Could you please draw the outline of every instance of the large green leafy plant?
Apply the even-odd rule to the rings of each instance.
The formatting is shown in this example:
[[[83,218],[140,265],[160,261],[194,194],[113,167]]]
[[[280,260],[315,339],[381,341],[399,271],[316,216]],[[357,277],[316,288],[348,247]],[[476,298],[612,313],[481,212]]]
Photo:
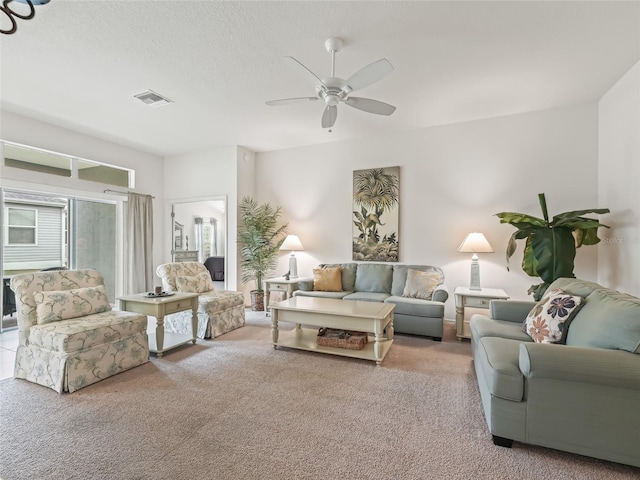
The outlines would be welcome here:
[[[538,196],[543,215],[542,219],[527,214],[511,212],[503,212],[495,215],[500,218],[500,222],[511,224],[517,229],[509,239],[506,254],[508,268],[509,260],[516,250],[517,246],[517,240],[526,239],[523,256],[522,267],[525,273],[533,277],[539,277],[544,281],[537,285],[532,285],[528,291],[536,301],[541,298],[549,285],[558,278],[565,277],[575,277],[573,272],[576,249],[584,245],[593,245],[600,242],[597,231],[599,227],[609,227],[602,224],[596,219],[583,217],[588,214],[604,214],[609,213],[609,209],[592,209],[566,212],[557,215],[549,222],[545,194],[541,192]]]
[[[250,197],[246,196],[241,199],[239,207],[238,241],[240,252],[241,279],[244,284],[254,280],[256,284],[257,291],[262,292],[264,277],[276,267],[278,251],[286,236],[288,224],[278,225],[282,207],[273,207],[268,203],[260,204]]]

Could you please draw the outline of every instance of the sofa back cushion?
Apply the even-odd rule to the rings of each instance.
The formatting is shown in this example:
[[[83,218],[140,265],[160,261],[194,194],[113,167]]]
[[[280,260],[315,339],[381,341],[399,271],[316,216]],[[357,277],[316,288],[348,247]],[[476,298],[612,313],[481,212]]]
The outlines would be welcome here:
[[[396,264],[393,268],[393,277],[391,291],[391,295],[398,296],[403,296],[409,269],[425,272],[431,272],[439,276],[439,280],[436,285],[442,285],[444,281],[444,272],[439,268],[431,266],[419,265],[402,265]]]
[[[341,271],[341,276],[342,290],[351,292],[355,291],[355,284],[357,264],[355,263],[343,263],[341,264],[320,264],[319,267],[324,268],[330,267],[331,268],[340,267]]]
[[[635,353],[640,353],[640,299],[603,288],[594,291],[588,296],[584,305],[578,314],[569,322],[566,341],[567,345],[623,350]]]
[[[393,266],[386,264],[370,264],[362,263],[357,265],[355,284],[355,291],[360,292],[390,293],[393,276]]]
[[[161,278],[163,285],[163,290],[169,292],[175,292],[180,291],[177,285],[176,280],[177,277],[192,277],[204,272],[210,275],[204,264],[197,262],[174,262],[176,263],[171,263],[159,265],[156,270],[156,274]]]
[[[19,341],[21,345],[26,345],[30,327],[37,325],[37,308],[33,292],[42,291],[50,291],[69,290],[87,287],[95,287],[99,285],[104,285],[104,278],[100,273],[94,270],[63,270],[57,271],[41,272],[17,275],[11,278],[11,287],[15,294],[17,310],[19,335]]]
[[[106,289],[104,285],[100,285],[95,287],[89,287],[67,290],[37,291],[33,293],[36,306],[37,324],[45,324],[68,319],[81,317],[97,313],[101,313],[112,310],[107,295]]]
[[[209,271],[204,271],[194,275],[180,275],[175,277],[175,284],[178,291],[188,293],[203,293],[215,290],[214,289],[214,285]]]

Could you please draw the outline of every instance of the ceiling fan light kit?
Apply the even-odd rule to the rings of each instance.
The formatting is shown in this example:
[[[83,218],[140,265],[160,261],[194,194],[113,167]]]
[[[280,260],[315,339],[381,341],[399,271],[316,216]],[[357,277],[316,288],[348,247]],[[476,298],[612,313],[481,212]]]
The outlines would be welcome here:
[[[390,115],[396,110],[395,106],[373,99],[358,97],[349,97],[352,91],[364,88],[382,79],[394,70],[393,66],[385,57],[361,69],[346,80],[335,76],[335,55],[342,47],[343,43],[341,39],[333,37],[325,40],[325,48],[332,56],[331,76],[323,80],[295,58],[288,56],[282,58],[298,75],[314,85],[316,93],[316,97],[299,97],[267,101],[266,104],[270,106],[278,106],[319,100],[323,100],[326,106],[322,116],[321,122],[322,128],[332,128],[337,118],[337,106],[341,102],[359,110],[380,115]]]

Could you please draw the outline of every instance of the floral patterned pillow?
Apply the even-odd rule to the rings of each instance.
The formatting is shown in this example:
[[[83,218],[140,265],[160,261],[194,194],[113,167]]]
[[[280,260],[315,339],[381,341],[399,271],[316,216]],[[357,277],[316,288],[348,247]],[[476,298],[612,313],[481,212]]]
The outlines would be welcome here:
[[[566,328],[571,320],[578,312],[584,303],[584,298],[576,295],[572,295],[558,288],[545,292],[544,297],[539,301],[529,313],[523,324],[523,331],[529,335],[536,343],[565,343],[566,335]]]
[[[210,273],[206,271],[197,274],[193,276],[177,276],[175,282],[176,282],[176,286],[179,292],[192,293],[203,293],[209,291],[214,290],[214,285]]]
[[[33,293],[34,300],[36,305],[37,324],[44,324],[62,320],[80,317],[92,314],[110,311],[111,307],[109,303],[106,289],[104,285],[98,285],[100,286],[58,291],[37,291]]]

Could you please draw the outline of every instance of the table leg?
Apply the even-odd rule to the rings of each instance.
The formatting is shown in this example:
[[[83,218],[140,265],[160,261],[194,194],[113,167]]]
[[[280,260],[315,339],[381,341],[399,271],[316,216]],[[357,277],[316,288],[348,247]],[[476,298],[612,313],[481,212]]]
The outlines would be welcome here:
[[[157,316],[156,319],[156,337],[157,357],[163,357],[164,330],[164,316]]]
[[[374,355],[376,359],[376,365],[380,365],[382,361],[382,348],[381,343],[384,339],[382,329],[381,322],[375,320],[374,325],[374,337],[375,335],[374,344]]]
[[[388,340],[393,340],[394,338],[394,328],[393,317],[392,317],[386,329],[386,335]]]
[[[265,282],[265,287],[264,285],[265,293],[265,308],[266,316],[270,315],[268,307],[269,306],[270,292],[270,286],[269,282]]]
[[[273,348],[277,350],[277,343],[279,334],[278,329],[277,311],[273,313],[272,318],[272,331],[271,329],[272,336]]]
[[[197,301],[194,303],[196,304],[192,306],[192,343],[196,345],[197,333],[198,321],[197,312],[198,306]]]

